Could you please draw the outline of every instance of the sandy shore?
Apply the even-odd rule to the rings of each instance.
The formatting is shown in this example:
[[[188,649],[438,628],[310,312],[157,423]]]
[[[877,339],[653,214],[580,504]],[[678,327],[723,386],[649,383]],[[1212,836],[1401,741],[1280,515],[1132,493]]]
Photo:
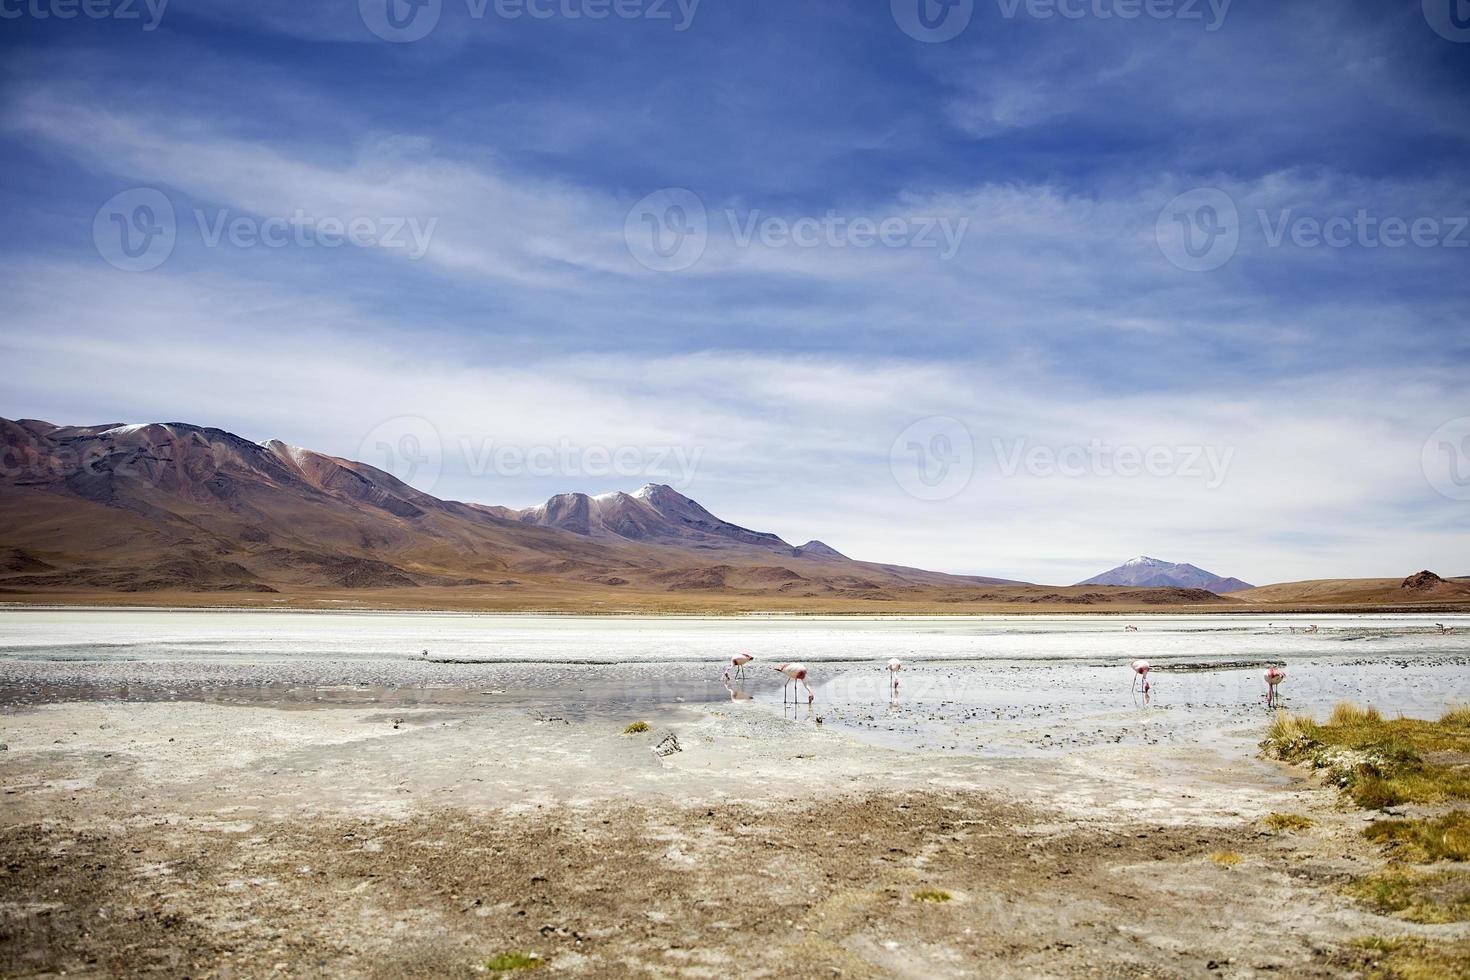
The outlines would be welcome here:
[[[828,727],[731,702],[644,711],[651,733],[622,735],[628,717],[574,717],[490,703],[431,707],[72,701],[11,711],[5,717],[1,970],[10,974],[155,972],[195,976],[345,975],[470,976],[491,957],[510,951],[538,954],[555,974],[598,976],[1339,976],[1361,964],[1350,940],[1385,927],[1336,893],[1334,885],[1382,860],[1354,834],[1363,821],[1298,772],[1256,758],[1233,739],[1217,747],[1099,747],[1014,758],[890,750]],[[1273,810],[1312,814],[1321,824],[1308,833],[1272,834],[1260,821]],[[652,749],[671,730],[683,749],[661,759]],[[1228,868],[1210,858],[1225,851],[1242,857]],[[949,901],[923,901],[926,889],[949,894]]]

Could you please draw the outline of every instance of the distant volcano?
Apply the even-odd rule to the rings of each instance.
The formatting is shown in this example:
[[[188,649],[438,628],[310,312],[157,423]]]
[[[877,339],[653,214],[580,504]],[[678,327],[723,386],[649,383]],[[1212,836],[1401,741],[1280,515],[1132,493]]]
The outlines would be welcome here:
[[[1250,589],[1255,587],[1237,578],[1219,576],[1191,564],[1173,563],[1150,557],[1140,556],[1108,571],[1077,584],[1080,585],[1107,585],[1141,587],[1169,587],[1202,589],[1218,594],[1222,594]]]

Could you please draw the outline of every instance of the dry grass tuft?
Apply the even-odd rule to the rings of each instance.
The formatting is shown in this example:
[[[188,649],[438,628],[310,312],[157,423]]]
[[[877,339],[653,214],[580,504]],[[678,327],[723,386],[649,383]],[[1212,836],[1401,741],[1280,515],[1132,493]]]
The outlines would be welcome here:
[[[649,724],[640,720],[628,725],[623,732],[624,735],[638,734],[649,732],[650,728]]]
[[[1470,705],[1455,705],[1445,712],[1440,721],[1441,725],[1465,728],[1470,728]]]
[[[1373,980],[1441,980],[1445,978],[1470,976],[1470,941],[1462,940],[1445,943],[1432,943],[1424,940],[1404,937],[1398,938],[1365,937],[1354,944],[1363,952],[1367,974]]]
[[[526,954],[515,952],[505,952],[498,955],[485,962],[485,969],[492,974],[523,970],[537,969],[544,965],[544,960],[537,954]]]
[[[916,901],[936,903],[941,903],[950,901],[953,897],[949,892],[937,889],[924,889],[913,893],[913,897]]]
[[[1264,823],[1268,829],[1279,831],[1296,831],[1308,829],[1316,825],[1316,821],[1303,815],[1282,813],[1272,813],[1264,819]]]
[[[1388,845],[1396,857],[1416,863],[1428,863],[1441,860],[1458,861],[1470,861],[1470,811],[1455,810],[1438,817],[1424,819],[1381,821],[1370,826],[1363,832],[1368,838]]]
[[[1370,905],[1374,911],[1418,923],[1433,924],[1470,921],[1470,874],[1454,871],[1427,874],[1400,870],[1387,870],[1346,885],[1346,893]]]
[[[1383,721],[1382,716],[1375,707],[1362,708],[1347,702],[1343,702],[1336,705],[1327,723],[1331,727],[1337,727],[1370,724],[1378,724]]]
[[[1209,859],[1221,867],[1231,868],[1243,861],[1243,856],[1235,852],[1216,852],[1209,855]]]

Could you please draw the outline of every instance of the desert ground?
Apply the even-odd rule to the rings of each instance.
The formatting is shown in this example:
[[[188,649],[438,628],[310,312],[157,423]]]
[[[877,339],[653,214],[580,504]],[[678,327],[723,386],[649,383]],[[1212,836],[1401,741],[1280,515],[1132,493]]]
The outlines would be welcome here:
[[[1420,925],[1373,913],[1341,890],[1387,861],[1360,830],[1394,814],[1361,811],[1306,769],[1266,759],[1257,748],[1272,718],[1254,685],[1255,662],[1177,663],[1157,671],[1149,704],[1128,689],[1128,671],[1106,658],[1063,663],[911,662],[895,699],[876,663],[820,661],[814,702],[786,706],[774,671],[727,683],[709,663],[467,663],[427,657],[328,662],[198,654],[10,647],[1,661],[0,972],[8,976],[153,974],[190,977],[546,975],[593,976],[1313,977],[1373,975],[1376,961],[1365,936],[1470,941],[1465,924]],[[1465,693],[1467,659],[1437,646],[1420,653],[1365,634],[1296,652],[1294,709],[1329,710],[1339,695],[1396,698],[1426,716]],[[1272,814],[1306,817],[1312,825],[1281,829]],[[1412,631],[1404,644],[1442,643]]]

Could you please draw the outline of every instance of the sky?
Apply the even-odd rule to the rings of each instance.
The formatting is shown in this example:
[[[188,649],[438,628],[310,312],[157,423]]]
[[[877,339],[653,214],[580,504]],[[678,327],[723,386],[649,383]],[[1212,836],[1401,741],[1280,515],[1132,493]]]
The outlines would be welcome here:
[[[369,461],[440,497],[522,507],[556,493],[671,484],[727,520],[872,560],[1065,585],[1143,553],[1254,581],[1470,572],[1470,9],[1463,0],[853,0],[251,0],[0,0],[0,416],[76,424],[180,420]]]

